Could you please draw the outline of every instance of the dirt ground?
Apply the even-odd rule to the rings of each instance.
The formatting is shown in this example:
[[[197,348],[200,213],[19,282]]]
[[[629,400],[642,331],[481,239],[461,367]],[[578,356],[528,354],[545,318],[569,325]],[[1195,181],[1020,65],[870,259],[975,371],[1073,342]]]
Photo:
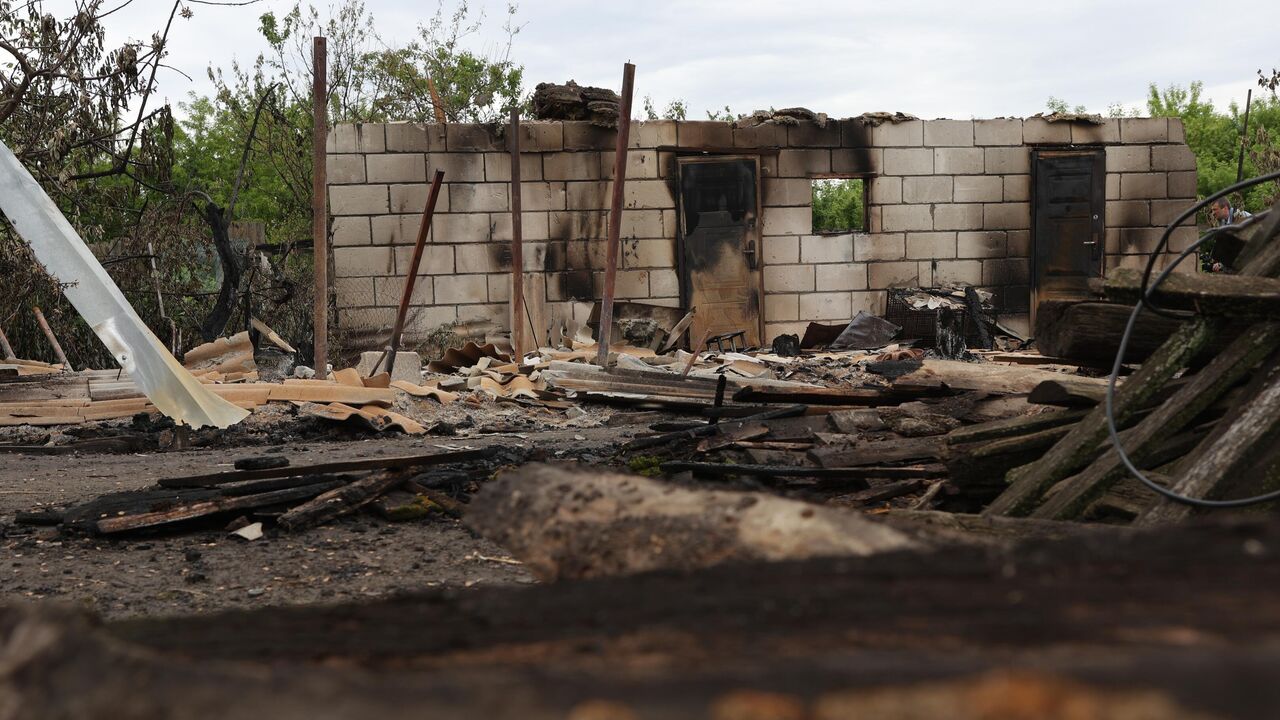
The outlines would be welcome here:
[[[113,539],[66,534],[55,529],[14,525],[15,513],[84,502],[108,492],[146,488],[160,478],[230,470],[236,458],[286,453],[294,465],[373,457],[417,454],[467,448],[502,448],[554,457],[599,460],[609,457],[616,443],[644,426],[588,427],[486,435],[474,427],[446,437],[386,435],[342,438],[342,434],[275,446],[262,443],[281,438],[277,435],[212,438],[207,434],[194,440],[216,445],[184,451],[58,455],[0,454],[0,605],[16,600],[63,600],[89,608],[107,618],[184,614],[220,609],[350,601],[432,588],[531,583],[530,575],[501,549],[467,531],[458,520],[441,518],[395,524],[370,515],[358,515],[292,535],[269,530],[267,536],[252,543],[230,535],[221,527]],[[491,472],[486,464],[475,472]]]

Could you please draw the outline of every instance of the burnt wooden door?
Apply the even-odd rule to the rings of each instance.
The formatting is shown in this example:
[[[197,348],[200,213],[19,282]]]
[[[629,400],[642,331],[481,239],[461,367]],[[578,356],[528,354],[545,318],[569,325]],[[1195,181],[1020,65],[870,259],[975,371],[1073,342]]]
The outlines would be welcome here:
[[[746,156],[682,157],[679,161],[680,193],[680,231],[679,262],[681,299],[684,307],[697,309],[690,331],[690,343],[697,343],[708,330],[714,335],[745,330],[747,345],[762,345],[762,284],[759,263],[759,158]]]
[[[1105,244],[1105,153],[1100,149],[1081,150],[1034,150],[1032,156],[1033,213],[1032,224],[1032,314],[1041,299],[1088,297],[1088,280],[1102,275]]]

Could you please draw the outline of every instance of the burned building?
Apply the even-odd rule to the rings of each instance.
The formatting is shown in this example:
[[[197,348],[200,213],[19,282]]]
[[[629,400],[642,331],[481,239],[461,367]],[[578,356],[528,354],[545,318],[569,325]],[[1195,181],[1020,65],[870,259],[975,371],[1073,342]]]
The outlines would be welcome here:
[[[1048,118],[924,121],[899,115],[824,121],[653,121],[632,124],[616,295],[621,300],[699,309],[695,330],[744,330],[753,345],[802,329],[810,320],[840,322],[863,310],[881,314],[892,288],[972,285],[992,291],[1004,325],[1027,331],[1037,298],[1084,295],[1089,278],[1143,263],[1168,222],[1196,196],[1195,161],[1178,118]],[[429,173],[442,168],[446,177],[415,293],[412,336],[452,323],[507,328],[511,277],[510,160],[504,126],[392,124],[339,125],[329,136],[328,175],[338,322],[343,328],[389,328],[427,194]],[[520,126],[525,288],[531,324],[539,333],[563,320],[582,322],[601,293],[616,132],[581,121],[534,121]],[[816,233],[812,213],[813,183],[853,179],[865,195],[865,209],[854,227]],[[1195,227],[1178,227],[1167,250],[1173,254],[1196,240]]]

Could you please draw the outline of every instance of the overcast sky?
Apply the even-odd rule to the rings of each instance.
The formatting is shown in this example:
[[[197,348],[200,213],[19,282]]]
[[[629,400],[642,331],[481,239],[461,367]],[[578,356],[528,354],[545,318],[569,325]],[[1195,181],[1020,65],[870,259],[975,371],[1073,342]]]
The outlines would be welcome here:
[[[944,0],[789,0],[523,0],[516,15],[521,26],[511,55],[526,67],[527,84],[575,79],[578,83],[619,87],[623,61],[637,64],[636,101],[649,94],[660,107],[673,97],[687,101],[691,118],[702,118],[704,109],[730,107],[736,112],[801,105],[839,118],[876,110],[901,111],[924,117],[966,118],[1027,115],[1042,111],[1050,94],[1101,113],[1113,101],[1144,108],[1147,85],[1204,81],[1207,96],[1221,109],[1255,85],[1256,69],[1280,66],[1279,1],[1206,3],[1189,0],[954,1]],[[160,91],[176,104],[190,91],[207,93],[206,65],[228,65],[233,57],[250,62],[264,46],[256,31],[258,16],[268,10],[286,13],[293,0],[265,0],[247,7],[191,6],[196,18],[176,23],[169,63],[192,77],[162,69]],[[435,7],[434,0],[365,0],[388,44],[407,42]],[[112,40],[147,37],[164,24],[170,0],[138,0],[108,21]],[[473,0],[473,6],[486,8],[495,32],[505,16],[505,1]],[[473,39],[477,49],[493,48],[497,34]],[[317,7],[328,8],[331,0],[316,0]],[[70,3],[52,0],[50,8]]]

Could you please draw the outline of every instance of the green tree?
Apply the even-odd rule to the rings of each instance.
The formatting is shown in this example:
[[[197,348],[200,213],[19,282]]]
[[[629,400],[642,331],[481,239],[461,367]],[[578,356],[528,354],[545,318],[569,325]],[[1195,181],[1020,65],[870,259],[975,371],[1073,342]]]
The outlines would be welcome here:
[[[813,182],[812,193],[813,230],[815,233],[861,231],[865,226],[865,181],[859,177],[851,179],[833,179],[817,180]]]

